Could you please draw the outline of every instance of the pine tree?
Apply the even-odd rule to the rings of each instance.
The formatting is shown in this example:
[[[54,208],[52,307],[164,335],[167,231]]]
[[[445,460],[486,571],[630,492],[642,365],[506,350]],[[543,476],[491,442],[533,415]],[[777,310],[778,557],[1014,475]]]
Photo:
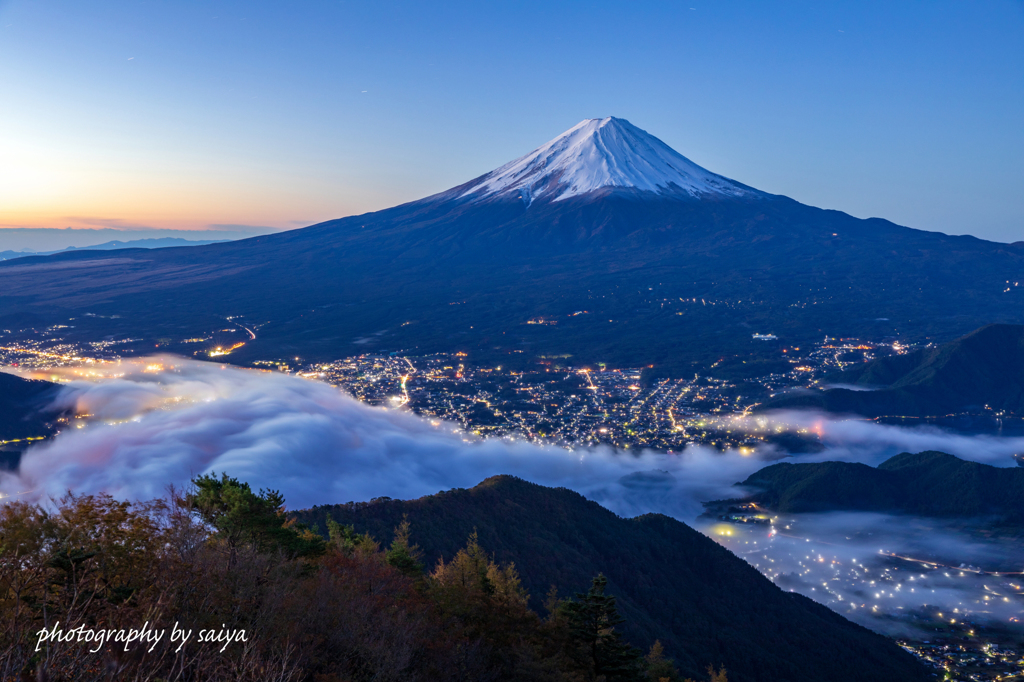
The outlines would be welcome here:
[[[185,499],[192,512],[216,531],[217,536],[224,540],[229,550],[229,565],[233,566],[239,548],[247,546],[258,552],[281,552],[290,557],[315,556],[323,553],[325,546],[321,537],[309,531],[307,527],[287,518],[284,512],[284,499],[280,492],[273,490],[260,490],[258,494],[253,492],[249,485],[223,474],[220,479],[212,474],[196,477],[192,482],[193,489]]]
[[[606,682],[636,682],[644,679],[641,652],[624,641],[614,627],[624,622],[617,610],[615,597],[605,594],[608,580],[602,573],[593,579],[591,588],[586,594],[578,593],[575,599],[563,603],[561,609],[568,625],[570,636],[576,646],[577,654],[589,670],[591,679],[603,677]]]
[[[385,557],[388,564],[396,568],[399,572],[408,577],[417,577],[422,575],[423,565],[420,560],[422,557],[422,553],[417,545],[410,545],[409,539],[410,533],[410,524],[406,515],[401,523],[395,530],[395,537],[386,553]]]

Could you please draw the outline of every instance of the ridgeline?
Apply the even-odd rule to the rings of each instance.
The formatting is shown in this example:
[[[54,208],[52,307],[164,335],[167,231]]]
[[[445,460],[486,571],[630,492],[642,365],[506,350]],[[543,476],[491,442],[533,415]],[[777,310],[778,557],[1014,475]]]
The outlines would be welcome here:
[[[762,468],[742,482],[743,486],[761,489],[748,500],[783,513],[834,511],[866,511],[909,514],[945,518],[995,517],[1002,523],[1024,527],[1024,468],[1002,468],[964,460],[943,452],[928,451],[919,453],[903,453],[890,458],[875,468],[860,463],[830,462],[793,464],[785,462]]]
[[[56,394],[58,387],[50,382],[24,379],[12,374],[0,372],[0,469],[13,469],[17,467],[28,438],[48,437],[54,433],[55,427],[54,420],[58,415],[53,411],[47,411],[47,407]]]
[[[814,408],[836,413],[851,413],[872,417],[894,416],[939,417],[962,413],[1006,412],[1024,416],[1024,325],[992,324],[981,328],[951,342],[906,354],[879,358],[828,377],[831,382],[858,385],[872,390],[857,390],[838,388],[780,396],[762,406],[762,410],[789,408]]]
[[[603,573],[626,621],[622,630],[629,643],[646,648],[659,639],[684,675],[697,677],[710,665],[724,665],[732,682],[777,682],[926,680],[929,674],[889,640],[855,624],[802,596],[782,591],[745,562],[705,536],[670,517],[652,514],[626,520],[570,490],[545,488],[510,476],[497,476],[471,489],[452,490],[410,501],[387,500],[317,507],[294,514],[300,521],[324,528],[329,519],[386,542],[405,518],[411,525],[411,540],[422,548],[427,564],[455,556],[472,532],[497,563],[514,563],[535,609],[553,585],[562,596],[584,589],[594,574]]]

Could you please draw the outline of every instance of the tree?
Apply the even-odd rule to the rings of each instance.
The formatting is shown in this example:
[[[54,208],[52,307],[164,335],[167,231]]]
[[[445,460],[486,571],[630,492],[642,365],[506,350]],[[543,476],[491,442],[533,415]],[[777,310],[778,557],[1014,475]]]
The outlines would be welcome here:
[[[376,553],[379,549],[379,543],[368,534],[357,534],[353,525],[343,525],[336,522],[329,514],[326,521],[330,546],[340,551],[349,557],[358,551],[365,553]]]
[[[706,672],[708,673],[710,682],[728,682],[726,671],[724,667],[720,667],[718,671],[716,672],[713,666],[709,665]]]
[[[546,679],[539,674],[546,664],[538,658],[538,617],[527,607],[528,595],[513,564],[496,564],[479,544],[478,535],[475,530],[469,537],[466,546],[458,551],[449,563],[440,560],[426,581],[426,593],[436,607],[444,632],[461,640],[459,648],[465,658],[460,664],[467,679]]]
[[[605,594],[608,580],[602,573],[593,579],[591,588],[586,594],[578,593],[575,599],[562,602],[561,611],[567,621],[570,636],[578,657],[589,671],[590,679],[604,678],[607,682],[632,682],[644,679],[642,671],[643,666],[640,651],[623,641],[614,627],[624,622],[617,610],[615,597]]]
[[[671,659],[666,658],[664,654],[664,648],[660,641],[656,640],[645,657],[646,669],[648,678],[654,682],[678,682],[680,679],[678,670],[675,667]]]
[[[494,586],[489,575],[491,562],[478,542],[478,535],[475,530],[469,537],[466,547],[458,552],[450,563],[440,560],[432,575],[435,585],[441,588],[456,588],[470,598],[486,598],[494,593]]]
[[[284,499],[280,492],[273,490],[260,490],[258,494],[253,492],[249,485],[230,477],[225,473],[218,479],[215,474],[200,476],[192,480],[194,490],[186,496],[186,500],[196,514],[207,524],[213,528],[229,548],[229,565],[234,565],[239,547],[245,546],[262,553],[280,551],[290,558],[321,555],[326,547],[322,537],[311,532],[304,525],[287,518],[284,512]]]
[[[395,530],[395,536],[385,556],[388,564],[394,567],[405,576],[414,578],[422,575],[423,565],[420,560],[422,556],[422,552],[417,545],[409,545],[410,525],[406,515],[401,523]]]

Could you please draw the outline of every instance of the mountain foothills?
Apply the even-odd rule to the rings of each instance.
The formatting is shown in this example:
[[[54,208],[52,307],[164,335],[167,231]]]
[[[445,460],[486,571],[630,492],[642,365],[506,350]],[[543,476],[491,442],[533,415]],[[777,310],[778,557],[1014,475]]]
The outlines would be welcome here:
[[[223,244],[153,250],[86,251],[0,262],[0,302],[6,326],[26,325],[30,314],[54,323],[76,318],[70,334],[92,339],[121,334],[190,354],[195,349],[174,343],[222,327],[227,316],[240,316],[259,332],[234,352],[233,361],[300,355],[308,359],[332,359],[368,351],[471,352],[476,359],[530,360],[543,355],[571,356],[575,364],[654,365],[668,373],[680,373],[728,354],[749,352],[752,333],[776,333],[784,343],[802,343],[822,335],[956,335],[988,322],[1019,322],[1021,288],[1014,285],[1024,262],[1024,244],[1002,244],[905,228],[880,219],[863,220],[760,191],[703,169],[653,136],[620,118],[589,119],[525,156],[453,189],[389,209],[335,220],[294,231]]]
[[[0,470],[17,468],[22,453],[32,442],[53,436],[57,429],[57,420],[61,417],[60,410],[52,405],[59,389],[56,384],[38,380],[29,380],[4,372],[0,372]]]
[[[992,324],[948,343],[927,347],[902,355],[891,355],[857,365],[828,377],[827,381],[861,387],[857,389],[836,387],[828,389],[796,392],[780,396],[764,404],[761,409],[811,407],[837,413],[854,413],[870,417],[889,416],[933,417],[963,413],[1006,412],[1018,415],[1024,414],[1024,325]]]
[[[502,476],[472,488],[403,504],[390,502],[347,508],[348,514],[386,529],[389,545],[332,519],[324,507],[309,513],[325,521],[327,537],[289,518],[277,491],[259,491],[226,475],[207,475],[157,501],[120,503],[109,496],[68,495],[44,507],[17,500],[0,505],[0,672],[2,679],[182,679],[210,681],[394,681],[681,682],[689,671],[709,682],[846,682],[932,679],[926,668],[895,644],[798,595],[784,593],[740,559],[684,525],[656,515],[625,521],[570,491],[546,489]],[[552,581],[567,588],[561,595],[550,590],[542,608],[533,603],[518,567],[534,581]],[[132,645],[113,638],[120,630],[137,632],[144,621],[150,635]],[[677,640],[678,668],[655,638],[663,634]],[[381,524],[404,510],[411,513],[393,528]],[[413,540],[421,535],[431,545],[426,557]],[[482,533],[463,530],[479,521]],[[649,645],[646,656],[634,644]],[[589,573],[603,565],[609,573]]]
[[[513,565],[535,609],[544,603],[544,595],[569,596],[585,587],[593,575],[602,573],[625,621],[621,630],[627,641],[647,648],[658,639],[683,674],[698,678],[709,665],[725,667],[732,682],[765,682],[829,680],[928,680],[928,673],[889,640],[852,623],[801,595],[783,592],[752,567],[704,535],[666,516],[651,514],[626,520],[570,490],[545,488],[510,476],[497,476],[471,489],[457,489],[411,501],[379,500],[369,503],[322,506],[296,513],[298,520],[321,527],[338,523],[386,541],[405,520],[409,525],[409,538],[421,547],[426,565],[452,561],[471,534],[497,563]]]
[[[1024,531],[1024,468],[1002,468],[963,460],[946,453],[927,451],[915,454],[903,453],[890,458],[875,468],[860,463],[830,462],[793,464],[785,462],[766,467],[749,476],[741,485],[757,491],[747,500],[783,513],[834,511],[866,511],[909,514],[932,517],[965,519],[988,517],[992,526],[1011,526]]]

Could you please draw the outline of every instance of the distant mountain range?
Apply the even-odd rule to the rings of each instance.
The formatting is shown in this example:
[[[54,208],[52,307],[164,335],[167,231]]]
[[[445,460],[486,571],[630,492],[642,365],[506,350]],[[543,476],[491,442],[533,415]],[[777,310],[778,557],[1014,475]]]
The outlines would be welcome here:
[[[144,251],[75,252],[0,263],[0,309],[9,316],[32,314],[51,321],[79,318],[67,334],[87,339],[119,333],[149,339],[184,339],[221,326],[229,314],[261,325],[259,334],[229,358],[237,362],[270,357],[329,359],[365,352],[470,351],[473,359],[508,364],[553,354],[581,364],[600,361],[619,366],[655,365],[658,371],[682,373],[726,355],[751,351],[753,333],[774,333],[783,345],[803,344],[825,335],[926,335],[951,338],[987,322],[1024,322],[1017,279],[1024,266],[1024,246],[909,229],[878,218],[863,220],[763,192],[704,169],[624,119],[589,119],[530,153],[458,187],[401,206],[282,233],[228,243]]]
[[[10,250],[0,251],[0,261],[31,256],[43,256],[74,251],[95,250],[109,250],[135,248],[144,248],[148,249],[178,246],[195,246],[225,242],[229,240],[192,240],[180,238],[171,238],[155,238],[121,241],[115,240],[89,246],[82,247],[70,246],[64,249],[44,252],[25,250],[18,251]]]
[[[626,637],[633,645],[646,647],[659,638],[684,675],[700,678],[708,664],[725,665],[731,682],[905,681],[930,679],[928,672],[889,640],[852,623],[801,595],[782,591],[750,565],[700,533],[668,517],[652,514],[626,520],[570,490],[547,488],[507,476],[497,476],[471,489],[457,489],[410,501],[383,499],[368,503],[321,506],[294,514],[302,521],[325,528],[328,516],[386,543],[405,517],[411,524],[411,539],[424,550],[426,565],[434,565],[439,557],[450,560],[475,529],[482,547],[500,563],[513,561],[537,609],[553,585],[564,598],[587,587],[592,576],[604,572],[626,622]]]
[[[938,417],[959,413],[993,413],[1002,411],[1024,416],[1024,325],[995,324],[986,326],[948,343],[920,349],[903,355],[892,355],[854,366],[827,378],[830,382],[860,386],[871,391],[837,387],[823,390],[801,391],[779,396],[763,405],[762,409],[802,407],[820,409],[836,413],[854,413],[871,417],[888,416]]]
[[[875,468],[860,463],[830,462],[793,464],[785,462],[765,467],[749,477],[740,485],[759,490],[746,500],[783,513],[835,511],[865,511],[908,514],[945,518],[995,517],[999,523],[1008,524],[1024,529],[1024,467],[1002,468],[963,460],[946,453],[928,451],[915,454],[903,453],[890,458]]]

